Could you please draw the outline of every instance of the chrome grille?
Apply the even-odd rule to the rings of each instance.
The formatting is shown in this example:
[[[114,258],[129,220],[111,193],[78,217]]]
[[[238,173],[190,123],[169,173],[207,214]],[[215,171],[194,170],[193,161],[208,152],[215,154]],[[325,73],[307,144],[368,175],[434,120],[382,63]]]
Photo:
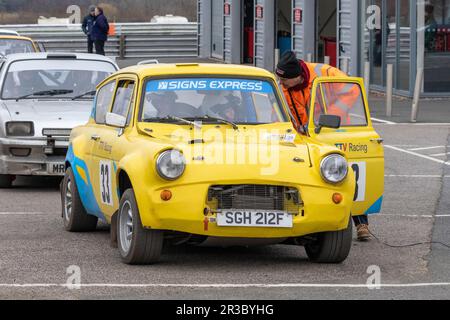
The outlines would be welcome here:
[[[303,206],[303,203],[298,189],[283,186],[261,185],[217,185],[209,187],[208,196],[207,203],[212,210],[234,209],[250,209],[267,210],[286,211],[293,214],[298,214]]]

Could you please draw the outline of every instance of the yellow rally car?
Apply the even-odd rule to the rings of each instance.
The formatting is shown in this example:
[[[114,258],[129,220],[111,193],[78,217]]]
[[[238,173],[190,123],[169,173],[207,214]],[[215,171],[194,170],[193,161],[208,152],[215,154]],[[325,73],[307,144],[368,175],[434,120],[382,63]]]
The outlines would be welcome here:
[[[291,123],[289,109],[273,75],[265,70],[244,66],[187,64],[167,65],[136,66],[124,69],[106,79],[99,85],[91,118],[87,124],[72,131],[66,162],[66,173],[61,188],[63,221],[67,231],[78,232],[95,230],[99,218],[111,225],[111,240],[119,249],[123,262],[131,264],[149,264],[158,261],[164,243],[220,246],[280,244],[302,245],[313,262],[340,263],[348,256],[352,240],[351,214],[359,215],[379,212],[383,193],[384,161],[382,141],[372,126],[361,80],[356,78],[320,78],[314,84],[310,111],[311,119],[305,134],[298,134]],[[336,112],[338,106],[348,101],[351,91],[352,107]]]

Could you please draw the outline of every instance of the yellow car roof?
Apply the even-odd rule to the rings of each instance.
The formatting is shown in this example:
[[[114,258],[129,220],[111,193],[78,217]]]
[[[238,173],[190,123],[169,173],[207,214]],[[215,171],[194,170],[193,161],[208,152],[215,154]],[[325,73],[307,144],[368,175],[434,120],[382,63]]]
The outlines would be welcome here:
[[[0,35],[0,41],[1,39],[5,39],[22,40],[27,40],[32,42],[34,41],[30,38],[21,36],[17,36],[11,35],[12,36],[6,35]]]
[[[162,64],[142,65],[132,66],[121,70],[120,73],[133,73],[138,75],[139,77],[144,78],[150,76],[168,76],[191,75],[206,75],[210,76],[215,75],[221,75],[240,76],[274,78],[274,75],[266,70],[259,68],[248,66],[224,64],[182,63],[180,64]]]

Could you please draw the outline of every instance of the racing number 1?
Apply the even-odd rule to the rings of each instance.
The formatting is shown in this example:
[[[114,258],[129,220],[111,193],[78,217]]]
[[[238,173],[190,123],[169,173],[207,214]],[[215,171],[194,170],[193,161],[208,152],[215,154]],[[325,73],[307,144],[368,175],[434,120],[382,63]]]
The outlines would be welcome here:
[[[112,193],[111,178],[111,162],[107,161],[100,161],[100,183],[101,199],[102,203],[111,206],[113,205]]]

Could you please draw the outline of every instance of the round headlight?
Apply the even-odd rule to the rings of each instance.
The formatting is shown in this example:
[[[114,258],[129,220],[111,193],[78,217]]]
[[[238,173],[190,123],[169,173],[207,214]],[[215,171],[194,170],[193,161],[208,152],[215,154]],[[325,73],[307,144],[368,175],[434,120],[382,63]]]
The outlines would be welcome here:
[[[170,180],[175,180],[179,178],[184,172],[186,165],[185,157],[180,151],[176,150],[168,150],[161,153],[158,157],[156,163],[156,169],[158,173],[163,179]]]
[[[345,158],[338,154],[333,154],[324,158],[321,163],[321,173],[322,177],[326,182],[334,184],[342,182],[346,178],[348,171],[348,164]]]

